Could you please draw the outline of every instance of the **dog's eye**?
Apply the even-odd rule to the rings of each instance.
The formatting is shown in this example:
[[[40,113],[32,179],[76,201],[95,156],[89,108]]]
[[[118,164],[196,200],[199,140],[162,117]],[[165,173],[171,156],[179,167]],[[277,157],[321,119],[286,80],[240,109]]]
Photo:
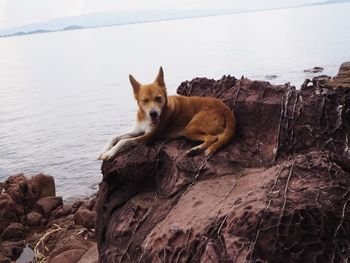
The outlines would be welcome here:
[[[144,99],[141,101],[145,104],[148,103],[148,99]]]
[[[163,102],[162,101],[162,97],[160,96],[158,96],[154,99],[159,103]]]

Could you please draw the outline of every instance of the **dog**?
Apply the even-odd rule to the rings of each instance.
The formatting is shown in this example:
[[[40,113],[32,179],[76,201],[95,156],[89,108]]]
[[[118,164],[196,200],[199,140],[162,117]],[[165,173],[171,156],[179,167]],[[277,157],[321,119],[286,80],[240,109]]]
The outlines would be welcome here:
[[[117,136],[111,138],[102,150],[98,158],[101,160],[110,160],[120,152],[130,147],[145,143],[152,143],[157,140],[172,139],[183,137],[193,141],[199,141],[201,144],[190,149],[186,153],[189,157],[204,152],[204,156],[209,156],[216,152],[219,148],[227,144],[232,138],[235,132],[236,126],[235,116],[226,104],[220,100],[212,97],[207,97],[167,96],[166,86],[164,80],[164,74],[161,66],[159,72],[154,82],[150,84],[144,85],[140,83],[131,75],[128,76],[133,89],[134,96],[137,102],[139,108],[137,113],[136,124],[130,132]]]

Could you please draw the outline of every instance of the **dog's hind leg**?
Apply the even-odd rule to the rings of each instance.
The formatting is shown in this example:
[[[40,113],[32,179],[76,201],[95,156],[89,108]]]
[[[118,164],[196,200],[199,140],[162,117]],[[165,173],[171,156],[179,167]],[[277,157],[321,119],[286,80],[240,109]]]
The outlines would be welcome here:
[[[197,127],[192,123],[187,126],[184,132],[184,136],[189,139],[195,141],[201,141],[203,142],[199,145],[194,147],[187,151],[186,152],[186,156],[191,156],[196,155],[206,150],[209,146],[217,141],[217,136],[213,136],[207,133],[201,129]]]

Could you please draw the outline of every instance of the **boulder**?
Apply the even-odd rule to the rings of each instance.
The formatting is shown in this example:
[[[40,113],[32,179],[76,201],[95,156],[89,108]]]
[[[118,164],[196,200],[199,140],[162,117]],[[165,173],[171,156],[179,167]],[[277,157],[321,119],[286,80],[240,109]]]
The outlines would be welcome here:
[[[57,209],[52,212],[51,217],[53,218],[57,218],[61,217],[66,216],[72,213],[72,206],[70,205],[63,205],[62,207],[58,207]]]
[[[35,212],[31,212],[26,215],[26,221],[28,225],[29,226],[33,227],[36,226],[40,226],[44,222],[44,218],[43,217],[40,213]]]
[[[11,259],[7,257],[0,253],[0,263],[11,263]]]
[[[20,223],[10,223],[12,224],[8,225],[2,233],[0,237],[3,240],[10,240],[19,239],[23,238],[24,234],[24,228],[22,224]]]
[[[342,63],[340,67],[337,75],[330,81],[329,81],[328,85],[335,87],[350,88],[350,61]]]
[[[46,197],[55,196],[55,185],[54,178],[51,176],[40,173],[32,177],[30,182],[33,193],[36,196],[37,200],[41,198]]]
[[[99,253],[98,255],[97,245],[95,244],[91,246],[80,259],[77,263],[98,263]]]
[[[69,263],[78,262],[79,260],[83,255],[86,251],[82,249],[70,249],[72,250],[68,250],[54,257],[47,262],[50,263]]]
[[[96,215],[96,211],[92,211],[85,209],[79,209],[74,215],[74,220],[75,224],[83,226],[89,229],[91,229],[95,227]]]
[[[36,206],[43,215],[47,218],[50,216],[52,211],[58,207],[63,205],[62,197],[49,196],[41,198],[39,201],[38,200]]]
[[[202,155],[187,157],[184,153],[196,143],[183,139],[157,143],[150,147],[142,145],[119,154],[115,159],[102,162],[103,179],[100,185],[97,201],[96,236],[101,262],[301,262],[339,262],[350,257],[349,243],[350,229],[350,153],[349,148],[350,122],[350,90],[334,89],[323,80],[314,79],[298,90],[288,84],[282,85],[272,85],[268,82],[225,76],[218,81],[201,78],[183,82],[178,89],[178,94],[186,96],[213,96],[221,99],[234,111],[237,121],[237,132],[232,142],[207,159]]]
[[[0,242],[0,254],[2,254],[6,261],[6,257],[12,259],[10,260],[15,260],[19,257],[25,246],[24,241],[22,240],[20,241],[4,241]]]
[[[1,193],[0,196],[0,219],[1,217],[0,224],[0,233],[12,222],[17,222],[19,221],[19,217],[17,216],[16,209],[16,205],[12,198],[9,194],[5,193]]]

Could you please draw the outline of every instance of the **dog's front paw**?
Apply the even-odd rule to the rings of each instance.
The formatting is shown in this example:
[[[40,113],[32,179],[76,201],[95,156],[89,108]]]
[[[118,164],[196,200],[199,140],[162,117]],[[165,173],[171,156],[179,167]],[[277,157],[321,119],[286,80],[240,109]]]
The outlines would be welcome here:
[[[104,154],[104,152],[100,152],[97,158],[97,160],[103,160],[102,157]]]
[[[115,155],[113,152],[109,151],[106,151],[108,152],[103,153],[100,158],[100,160],[105,160],[103,161],[107,160],[111,160]]]

